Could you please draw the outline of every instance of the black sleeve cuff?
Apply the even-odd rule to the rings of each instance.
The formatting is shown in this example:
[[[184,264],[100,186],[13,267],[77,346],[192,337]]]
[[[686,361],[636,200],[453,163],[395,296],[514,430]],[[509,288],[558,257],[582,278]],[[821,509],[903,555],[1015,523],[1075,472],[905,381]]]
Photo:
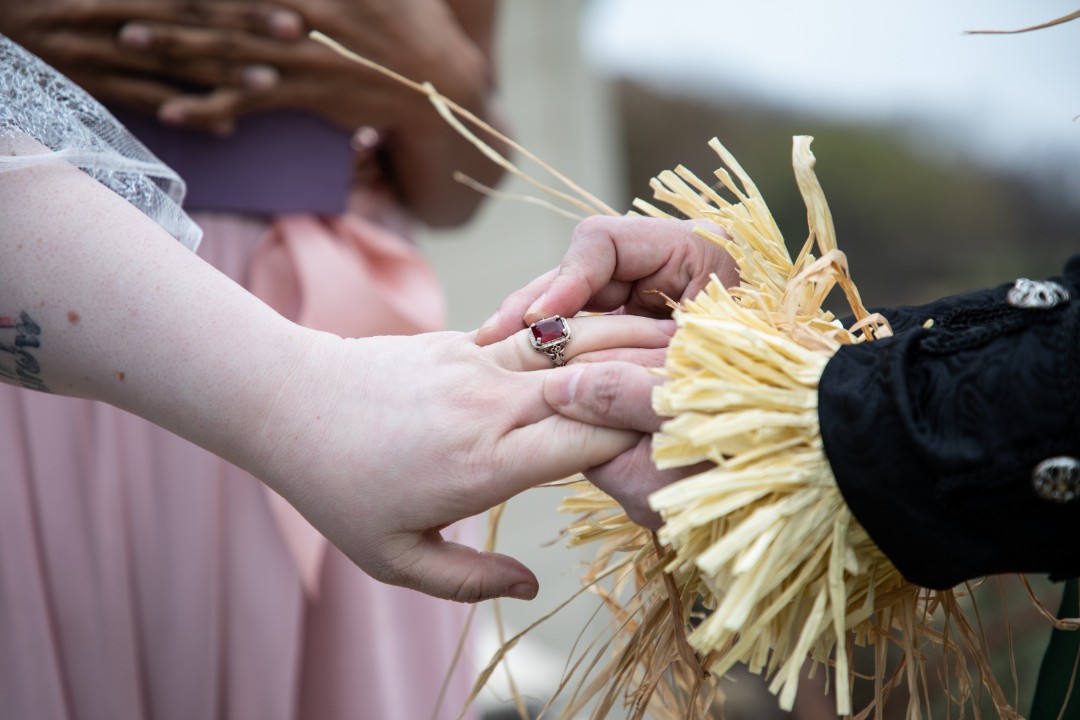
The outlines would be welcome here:
[[[893,338],[842,347],[827,365],[819,386],[819,418],[825,451],[842,494],[859,522],[909,582],[941,590],[975,577],[1004,572],[1048,572],[1060,577],[1080,575],[1080,499],[1069,500],[1070,488],[1080,491],[1080,258],[1069,262],[1063,278],[1054,279],[1070,296],[1050,307],[1020,306],[1009,298],[1010,285],[948,298],[924,307],[899,309]],[[1059,457],[1055,471],[1042,462]]]

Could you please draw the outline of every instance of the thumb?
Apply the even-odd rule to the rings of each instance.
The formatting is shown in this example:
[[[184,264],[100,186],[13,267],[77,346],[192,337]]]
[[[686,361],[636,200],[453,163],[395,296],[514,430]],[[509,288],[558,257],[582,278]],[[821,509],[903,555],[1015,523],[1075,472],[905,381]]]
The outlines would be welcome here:
[[[618,361],[579,363],[549,373],[545,380],[544,396],[549,405],[563,416],[589,424],[648,433],[658,432],[663,419],[652,410],[651,398],[654,388],[664,380],[640,365]]]
[[[460,602],[472,603],[502,597],[526,600],[534,599],[538,591],[538,582],[534,574],[520,562],[506,555],[480,551],[458,543],[446,541],[435,531],[425,535],[409,550],[395,557],[395,564],[400,570],[392,573],[387,581],[417,590],[432,596]]]

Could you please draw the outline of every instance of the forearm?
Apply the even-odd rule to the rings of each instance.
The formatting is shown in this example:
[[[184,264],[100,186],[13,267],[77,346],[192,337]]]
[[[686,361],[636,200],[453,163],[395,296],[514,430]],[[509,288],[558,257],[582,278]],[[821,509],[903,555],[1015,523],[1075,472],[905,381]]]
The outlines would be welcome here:
[[[0,173],[0,220],[3,260],[0,264],[0,315],[29,318],[40,331],[19,349],[31,355],[34,373],[16,372],[16,362],[26,356],[13,353],[17,329],[4,329],[1,364],[5,381],[60,394],[100,400],[133,412],[242,466],[250,465],[249,449],[259,447],[259,423],[270,415],[275,393],[302,356],[307,331],[292,325],[187,250],[128,203],[74,167],[56,166]]]

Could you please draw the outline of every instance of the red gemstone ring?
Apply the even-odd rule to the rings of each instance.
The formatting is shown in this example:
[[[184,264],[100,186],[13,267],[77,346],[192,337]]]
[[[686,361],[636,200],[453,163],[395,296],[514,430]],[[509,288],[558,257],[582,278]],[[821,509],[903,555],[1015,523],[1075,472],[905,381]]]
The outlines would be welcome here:
[[[570,328],[565,319],[557,315],[540,320],[530,325],[530,341],[534,349],[548,356],[552,361],[555,367],[565,366],[564,349],[571,336]]]

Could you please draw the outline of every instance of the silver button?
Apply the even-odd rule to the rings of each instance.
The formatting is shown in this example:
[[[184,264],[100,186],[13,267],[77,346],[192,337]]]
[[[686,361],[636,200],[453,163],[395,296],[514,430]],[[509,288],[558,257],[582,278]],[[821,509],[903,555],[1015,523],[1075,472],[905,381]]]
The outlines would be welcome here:
[[[1068,503],[1080,497],[1080,462],[1075,458],[1067,456],[1060,456],[1047,459],[1039,463],[1035,468],[1032,474],[1032,482],[1035,493],[1039,498],[1052,502],[1061,504]]]
[[[1051,281],[1036,281],[1025,278],[1015,280],[1014,286],[1007,293],[1007,302],[1014,307],[1028,309],[1050,309],[1070,301],[1070,295],[1067,289],[1058,283]]]

